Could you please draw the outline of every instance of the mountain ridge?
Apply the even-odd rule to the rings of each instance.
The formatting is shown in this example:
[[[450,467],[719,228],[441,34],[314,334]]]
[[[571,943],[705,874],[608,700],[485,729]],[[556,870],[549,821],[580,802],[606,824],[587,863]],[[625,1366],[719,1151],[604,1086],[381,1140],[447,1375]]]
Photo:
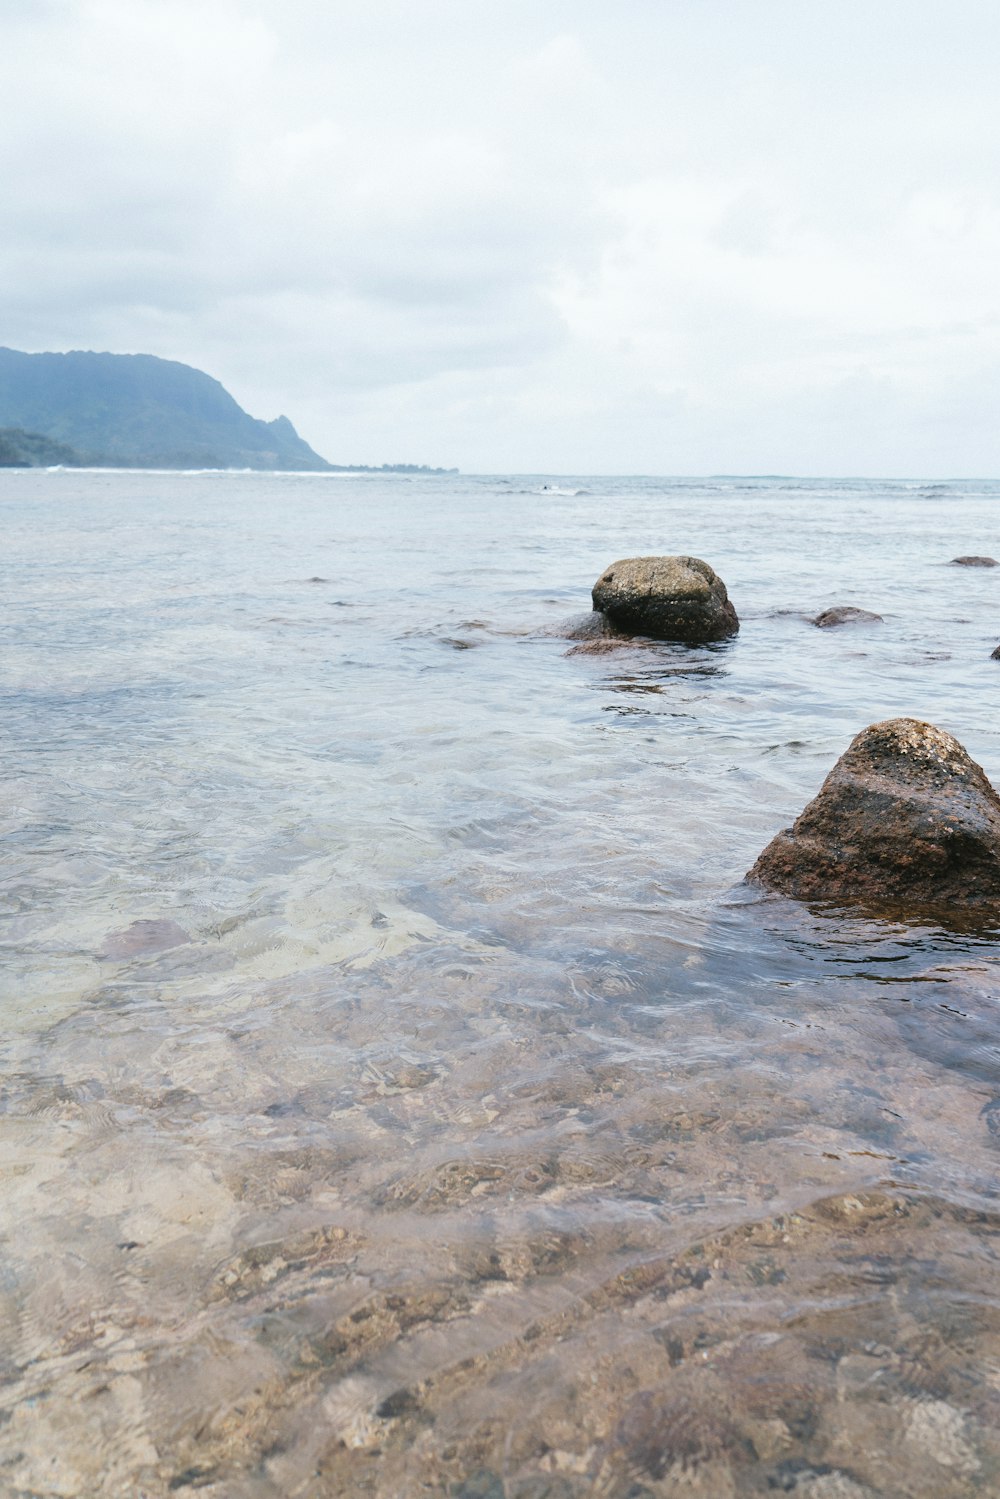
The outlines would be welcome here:
[[[14,432],[35,439],[42,437],[73,452],[79,465],[163,468],[246,468],[266,470],[326,471],[334,468],[301,438],[286,415],[265,422],[247,414],[217,379],[192,366],[146,354],[121,354],[76,350],[65,353],[26,353],[0,346],[0,426],[11,440]]]

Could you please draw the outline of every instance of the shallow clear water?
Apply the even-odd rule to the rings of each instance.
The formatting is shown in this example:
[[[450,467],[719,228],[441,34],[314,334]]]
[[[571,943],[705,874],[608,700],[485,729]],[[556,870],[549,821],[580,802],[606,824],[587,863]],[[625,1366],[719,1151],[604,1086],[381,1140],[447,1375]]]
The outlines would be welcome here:
[[[5,1186],[0,1461],[7,1492],[28,1495],[455,1495],[458,1499],[794,1493],[812,1499],[1000,1493],[997,1161],[998,949],[994,936],[879,924],[751,895],[739,882],[761,847],[797,814],[856,731],[875,719],[912,714],[948,728],[1000,782],[998,571],[948,567],[954,555],[997,552],[997,483],[566,480],[429,477],[0,473],[4,558],[0,908],[3,920],[0,1147]],[[694,552],[721,572],[743,622],[735,641],[701,651],[661,644],[587,656],[564,632],[609,561],[645,552]],[[875,609],[885,623],[820,632],[807,618],[834,603]]]

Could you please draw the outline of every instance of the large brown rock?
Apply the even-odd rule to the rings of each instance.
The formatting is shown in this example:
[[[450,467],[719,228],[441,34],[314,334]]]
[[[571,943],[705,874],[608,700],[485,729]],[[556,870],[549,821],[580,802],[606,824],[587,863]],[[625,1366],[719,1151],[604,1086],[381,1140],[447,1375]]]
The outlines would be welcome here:
[[[953,736],[923,721],[901,718],[873,724],[858,734],[792,828],[779,833],[758,859],[746,878],[770,889],[802,900],[826,900],[891,909],[898,914],[991,907],[1000,912],[1000,799],[982,770]]]
[[[649,556],[619,560],[606,569],[592,589],[593,607],[604,613],[618,630],[697,645],[725,639],[739,632],[739,620],[722,581],[706,561],[691,556]]]

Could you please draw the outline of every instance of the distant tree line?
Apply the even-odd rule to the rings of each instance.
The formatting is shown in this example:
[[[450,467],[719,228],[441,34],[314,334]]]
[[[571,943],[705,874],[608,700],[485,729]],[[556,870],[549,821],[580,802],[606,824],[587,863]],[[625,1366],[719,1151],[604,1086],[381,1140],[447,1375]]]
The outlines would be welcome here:
[[[85,461],[76,450],[41,434],[18,428],[0,428],[0,467],[13,468],[67,466],[73,467],[80,466]]]

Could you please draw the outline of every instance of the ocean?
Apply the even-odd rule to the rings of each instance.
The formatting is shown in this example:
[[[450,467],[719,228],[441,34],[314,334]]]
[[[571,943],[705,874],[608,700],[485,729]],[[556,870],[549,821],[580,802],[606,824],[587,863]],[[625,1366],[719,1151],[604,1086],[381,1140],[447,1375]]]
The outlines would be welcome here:
[[[741,882],[760,850],[800,811],[861,727],[903,714],[950,730],[1000,785],[1000,571],[949,566],[955,555],[997,552],[1000,482],[83,472],[2,471],[0,1154],[4,1169],[0,1466],[9,1494],[263,1499],[445,1495],[452,1499],[714,1499],[787,1492],[805,1499],[952,1499],[1000,1493],[999,933],[897,924],[766,897]],[[717,568],[742,620],[737,638],[708,648],[642,644],[590,655],[567,636],[600,572],[618,557],[691,552]],[[835,604],[875,610],[884,622],[820,631],[810,617]]]

